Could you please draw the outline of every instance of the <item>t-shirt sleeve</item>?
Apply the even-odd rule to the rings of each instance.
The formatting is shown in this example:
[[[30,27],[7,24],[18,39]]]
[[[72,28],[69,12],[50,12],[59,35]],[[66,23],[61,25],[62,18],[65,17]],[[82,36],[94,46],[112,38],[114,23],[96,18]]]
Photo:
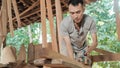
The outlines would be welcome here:
[[[90,33],[92,34],[97,32],[96,25],[95,21],[93,20],[92,20],[90,28]]]
[[[60,27],[60,35],[64,37],[64,36],[68,36],[69,34],[68,35],[67,25],[66,27],[65,22],[61,22]]]

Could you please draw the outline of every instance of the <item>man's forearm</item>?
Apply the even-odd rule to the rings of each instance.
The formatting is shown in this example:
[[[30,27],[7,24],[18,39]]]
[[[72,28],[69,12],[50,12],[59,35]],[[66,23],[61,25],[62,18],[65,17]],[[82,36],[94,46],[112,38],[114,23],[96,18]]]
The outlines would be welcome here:
[[[68,37],[64,37],[65,43],[66,43],[66,47],[68,52],[69,57],[72,59],[74,59],[74,56],[73,51],[69,37],[67,36]]]
[[[88,46],[87,53],[88,54],[97,47],[98,44],[97,39],[97,34],[95,33],[96,34],[92,34],[92,39],[93,41],[91,45],[92,46]]]
[[[71,59],[75,59],[74,58],[73,50],[71,44],[67,44],[66,46],[67,46],[68,53]]]

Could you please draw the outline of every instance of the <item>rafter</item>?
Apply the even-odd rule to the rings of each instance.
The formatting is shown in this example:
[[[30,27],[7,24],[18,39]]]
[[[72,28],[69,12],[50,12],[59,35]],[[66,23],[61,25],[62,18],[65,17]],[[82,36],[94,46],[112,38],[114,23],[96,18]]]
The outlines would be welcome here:
[[[22,16],[21,15],[21,19],[32,16],[33,15],[39,13],[37,12],[41,12],[40,11],[39,8],[35,9],[30,12],[26,13],[26,15]]]
[[[12,0],[7,0],[7,5],[8,9],[7,7],[9,21],[9,27],[12,38],[14,35],[14,31],[12,19],[12,8],[11,3],[12,5]]]
[[[13,6],[15,13],[16,19],[17,17],[18,27],[21,27],[21,22],[19,13],[17,4],[16,0],[12,0]]]

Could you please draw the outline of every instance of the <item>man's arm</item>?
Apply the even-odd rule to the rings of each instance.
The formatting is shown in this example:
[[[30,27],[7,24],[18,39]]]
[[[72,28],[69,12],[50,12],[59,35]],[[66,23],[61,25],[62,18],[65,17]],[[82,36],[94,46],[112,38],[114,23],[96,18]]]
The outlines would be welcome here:
[[[63,38],[65,42],[68,53],[69,57],[72,59],[74,59],[73,49],[72,48],[69,36],[67,36],[63,37]]]
[[[90,36],[92,36],[92,43],[90,47],[89,45],[86,53],[88,56],[90,52],[96,48],[98,44],[97,39],[97,35],[98,34],[94,33]]]

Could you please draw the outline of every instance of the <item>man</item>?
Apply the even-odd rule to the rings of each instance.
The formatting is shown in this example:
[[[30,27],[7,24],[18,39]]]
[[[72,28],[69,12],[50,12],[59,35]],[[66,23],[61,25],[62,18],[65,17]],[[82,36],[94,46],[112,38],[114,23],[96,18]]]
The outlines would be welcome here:
[[[89,55],[89,54],[92,50],[96,48],[97,44],[97,35],[96,31],[97,32],[95,23],[93,19],[89,16],[85,14],[84,13],[85,8],[84,1],[82,0],[70,0],[68,4],[68,8],[69,10],[70,16],[67,17],[63,19],[63,20],[60,25],[60,33],[63,39],[61,43],[63,45],[60,45],[60,50],[61,54],[66,55],[64,56],[69,56],[71,59],[82,58],[82,56],[84,56]],[[92,42],[91,46],[87,46],[86,39],[86,35],[87,37],[88,32],[90,32],[92,38]]]

